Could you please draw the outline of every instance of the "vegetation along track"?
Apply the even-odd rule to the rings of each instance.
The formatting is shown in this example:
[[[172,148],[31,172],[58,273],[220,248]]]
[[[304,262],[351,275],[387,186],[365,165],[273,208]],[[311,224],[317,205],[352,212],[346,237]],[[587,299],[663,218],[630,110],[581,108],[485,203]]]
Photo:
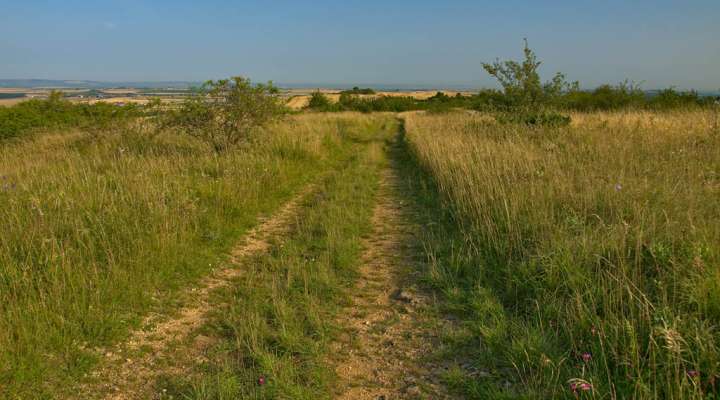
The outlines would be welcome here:
[[[442,383],[447,366],[430,358],[441,341],[439,321],[432,314],[434,299],[420,287],[423,248],[414,199],[405,190],[398,155],[405,149],[400,145],[401,135],[391,142],[388,138],[398,126],[386,117],[375,135],[371,125],[347,133],[346,140],[353,144],[346,165],[305,188],[275,214],[251,231],[232,252],[227,267],[218,269],[198,286],[182,292],[175,312],[148,317],[127,341],[103,351],[103,362],[69,398],[138,399],[310,398],[369,399],[450,398]]]
[[[396,167],[392,161],[390,167],[383,171],[378,195],[372,218],[373,233],[363,242],[365,250],[361,260],[360,273],[352,303],[341,319],[341,323],[350,329],[337,345],[341,360],[335,370],[343,383],[338,399],[387,399],[448,398],[449,394],[444,391],[440,375],[443,368],[428,361],[427,357],[431,354],[438,340],[437,324],[425,313],[432,300],[418,287],[419,267],[421,261],[417,256],[423,253],[418,247],[420,226],[414,222],[413,203],[403,197],[400,180]]]
[[[177,358],[189,360],[199,356],[206,344],[202,337],[198,338],[188,346],[184,339],[192,332],[204,324],[208,313],[214,306],[209,300],[211,291],[227,286],[243,271],[241,267],[245,261],[256,255],[268,250],[270,242],[287,234],[303,203],[316,189],[316,185],[310,184],[286,204],[275,214],[250,231],[236,248],[232,250],[228,266],[217,270],[197,287],[190,289],[185,297],[189,300],[175,315],[154,315],[147,318],[142,325],[149,328],[136,331],[131,334],[129,340],[106,352],[106,364],[91,374],[92,382],[81,389],[81,398],[130,399],[141,399],[152,398],[156,378],[161,374],[182,372],[183,361]]]

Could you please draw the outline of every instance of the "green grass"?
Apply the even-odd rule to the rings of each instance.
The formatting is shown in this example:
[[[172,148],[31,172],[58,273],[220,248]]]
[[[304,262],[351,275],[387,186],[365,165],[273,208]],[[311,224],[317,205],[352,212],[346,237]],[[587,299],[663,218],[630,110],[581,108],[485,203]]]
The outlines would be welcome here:
[[[379,123],[370,117],[342,116],[298,116],[274,126],[247,146],[218,155],[205,144],[185,137],[166,134],[155,136],[129,132],[106,135],[70,132],[37,135],[25,141],[0,146],[0,169],[3,173],[0,189],[0,293],[0,398],[45,398],[53,395],[55,388],[77,380],[97,362],[96,348],[118,342],[150,310],[172,307],[177,290],[198,280],[224,258],[223,254],[262,214],[269,214],[307,183],[339,165],[351,141],[347,138],[355,127],[374,127]]]
[[[464,357],[479,373],[471,374],[458,369],[447,375],[448,384],[467,398],[716,398],[715,381],[720,374],[717,314],[720,229],[717,223],[718,207],[719,137],[710,112],[574,115],[572,127],[542,130],[519,125],[499,125],[483,115],[409,116],[406,124],[408,149],[406,176],[424,205],[429,227],[424,240],[430,265],[425,278],[444,296],[440,315],[455,315],[460,321],[445,339],[444,357]],[[587,381],[594,389],[572,393],[571,384]]]
[[[371,231],[370,221],[379,171],[385,163],[382,142],[394,134],[396,125],[391,118],[379,119],[382,124],[367,127],[347,126],[345,132],[355,144],[343,151],[348,161],[343,168],[337,170],[323,183],[317,196],[308,202],[289,239],[274,246],[272,252],[244,265],[244,273],[230,289],[221,295],[217,304],[223,304],[204,333],[218,339],[209,362],[196,366],[196,373],[185,377],[170,376],[158,385],[158,390],[166,389],[167,397],[195,399],[279,398],[308,399],[330,398],[335,386],[334,372],[328,357],[328,348],[339,329],[335,323],[337,313],[347,301],[348,290],[354,279],[361,249],[361,237]],[[267,381],[263,386],[257,383],[261,376]]]
[[[352,291],[363,235],[368,233],[379,171],[387,162],[383,144],[399,128],[392,115],[312,114],[289,117],[237,149],[218,153],[200,141],[171,133],[151,134],[123,128],[108,133],[77,131],[41,133],[0,145],[0,356],[0,398],[51,398],[92,369],[99,359],[98,348],[120,342],[151,311],[171,312],[181,300],[177,295],[226,261],[224,256],[241,235],[311,182],[322,176],[317,196],[307,201],[288,238],[248,264],[233,286],[213,295],[218,307],[201,333],[216,340],[206,361],[192,367],[188,376],[166,376],[157,385],[168,397],[198,399],[272,398],[331,398],[336,388],[330,348],[340,329],[335,320]],[[499,124],[491,115],[460,113],[406,115],[404,141],[389,154],[399,162],[405,193],[419,211],[426,262],[422,280],[440,296],[436,316],[454,319],[434,357],[453,361],[444,382],[461,397],[472,398],[624,398],[655,399],[718,398],[715,380],[720,377],[720,252],[720,202],[720,133],[717,113],[699,109],[668,112],[573,113],[569,126],[532,126],[511,122]],[[593,390],[572,392],[571,384],[590,383]]]

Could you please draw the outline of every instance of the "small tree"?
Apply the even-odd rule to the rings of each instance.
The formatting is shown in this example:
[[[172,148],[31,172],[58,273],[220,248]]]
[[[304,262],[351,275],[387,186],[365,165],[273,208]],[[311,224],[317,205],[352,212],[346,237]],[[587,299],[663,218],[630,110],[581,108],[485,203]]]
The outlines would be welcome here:
[[[318,90],[318,91],[313,92],[310,99],[307,107],[311,109],[319,110],[323,110],[328,108],[331,104],[329,98]]]
[[[271,82],[267,84],[252,84],[250,80],[242,77],[234,77],[230,79],[214,81],[208,81],[183,103],[179,110],[171,114],[165,125],[180,129],[186,133],[200,138],[211,144],[215,150],[219,152],[236,145],[247,138],[254,131],[279,117],[286,110],[280,102],[277,95],[279,91]]]
[[[529,47],[527,39],[524,39],[524,60],[520,62],[511,60],[505,61],[496,60],[492,63],[482,63],[483,67],[488,73],[499,81],[510,104],[524,108],[533,109],[558,97],[565,91],[575,89],[579,86],[577,82],[571,84],[567,83],[563,74],[558,72],[551,81],[542,84],[538,70],[542,62],[537,60],[535,53]]]

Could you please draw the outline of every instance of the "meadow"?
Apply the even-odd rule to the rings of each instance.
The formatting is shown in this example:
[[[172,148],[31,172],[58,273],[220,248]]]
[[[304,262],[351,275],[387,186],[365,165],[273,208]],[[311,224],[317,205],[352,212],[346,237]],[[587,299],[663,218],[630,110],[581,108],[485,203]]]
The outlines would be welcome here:
[[[384,171],[393,170],[400,188],[389,203],[407,205],[424,228],[403,248],[415,251],[416,265],[384,265],[387,270],[412,268],[410,285],[428,299],[418,303],[391,298],[392,317],[372,328],[389,330],[399,318],[422,319],[435,333],[402,332],[397,337],[426,336],[435,352],[416,362],[441,366],[439,381],[456,398],[603,398],[672,399],[717,398],[720,373],[720,224],[720,113],[711,100],[672,91],[651,99],[623,86],[544,95],[540,107],[524,93],[486,91],[470,96],[433,95],[425,99],[377,96],[362,88],[342,93],[335,103],[314,94],[305,110],[289,112],[278,100],[276,88],[237,78],[209,83],[207,90],[172,107],[71,104],[59,94],[0,109],[0,366],[0,398],[130,398],[111,391],[129,382],[106,382],[116,368],[113,352],[125,348],[121,361],[136,368],[139,376],[153,369],[152,381],[142,388],[163,399],[334,398],[352,383],[339,381],[335,366],[351,348],[338,347],[338,339],[353,332],[338,321],[363,293],[355,287],[373,230],[372,218]],[[147,317],[158,316],[156,324],[177,319],[198,294],[208,292],[202,324],[161,352],[123,347],[138,332],[155,332]],[[268,247],[238,264],[232,253],[237,244],[306,189],[313,188],[289,220],[286,232],[267,239]],[[220,290],[202,287],[217,270],[240,269]],[[420,384],[400,390],[399,398],[422,398]],[[197,350],[198,337],[208,344]]]
[[[149,134],[130,129],[100,136],[92,132],[70,129],[37,132],[24,140],[3,144],[0,150],[0,219],[3,230],[0,246],[0,394],[22,398],[52,393],[54,387],[79,378],[101,357],[97,349],[118,340],[147,313],[172,306],[174,292],[197,281],[221,261],[230,247],[260,216],[272,212],[293,193],[325,171],[337,167],[345,142],[340,137],[346,126],[357,122],[357,117],[339,116],[299,116],[267,128],[263,135],[230,152],[218,154],[200,140],[171,133]]]
[[[447,208],[436,234],[427,234],[428,282],[446,296],[441,311],[457,314],[462,323],[447,335],[448,354],[469,354],[470,363],[483,373],[480,379],[458,371],[448,379],[469,398],[555,398],[570,397],[664,399],[703,398],[717,396],[716,379],[720,376],[718,330],[720,288],[718,284],[720,192],[720,135],[716,111],[686,110],[662,113],[630,111],[571,115],[573,124],[562,128],[532,127],[515,124],[500,124],[487,115],[467,113],[440,115],[409,114],[405,119],[407,146],[415,164],[435,186],[423,197],[436,197],[435,209]]]

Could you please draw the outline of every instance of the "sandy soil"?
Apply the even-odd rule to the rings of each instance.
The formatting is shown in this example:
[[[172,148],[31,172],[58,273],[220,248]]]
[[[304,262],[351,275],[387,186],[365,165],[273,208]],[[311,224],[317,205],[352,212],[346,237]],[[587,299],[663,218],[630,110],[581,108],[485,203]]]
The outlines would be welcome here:
[[[439,335],[431,320],[422,314],[429,300],[417,286],[414,272],[418,262],[414,257],[420,254],[415,234],[420,228],[411,222],[411,210],[398,194],[398,179],[393,170],[387,170],[383,179],[373,217],[374,230],[371,236],[364,241],[365,250],[358,283],[352,305],[339,322],[350,329],[336,345],[335,353],[340,359],[336,371],[342,381],[341,390],[336,398],[344,400],[409,399],[424,398],[451,398],[440,383],[440,375],[444,368],[425,360],[435,346]]]
[[[0,106],[11,106],[30,99],[26,98],[14,98],[12,99],[0,99]]]

